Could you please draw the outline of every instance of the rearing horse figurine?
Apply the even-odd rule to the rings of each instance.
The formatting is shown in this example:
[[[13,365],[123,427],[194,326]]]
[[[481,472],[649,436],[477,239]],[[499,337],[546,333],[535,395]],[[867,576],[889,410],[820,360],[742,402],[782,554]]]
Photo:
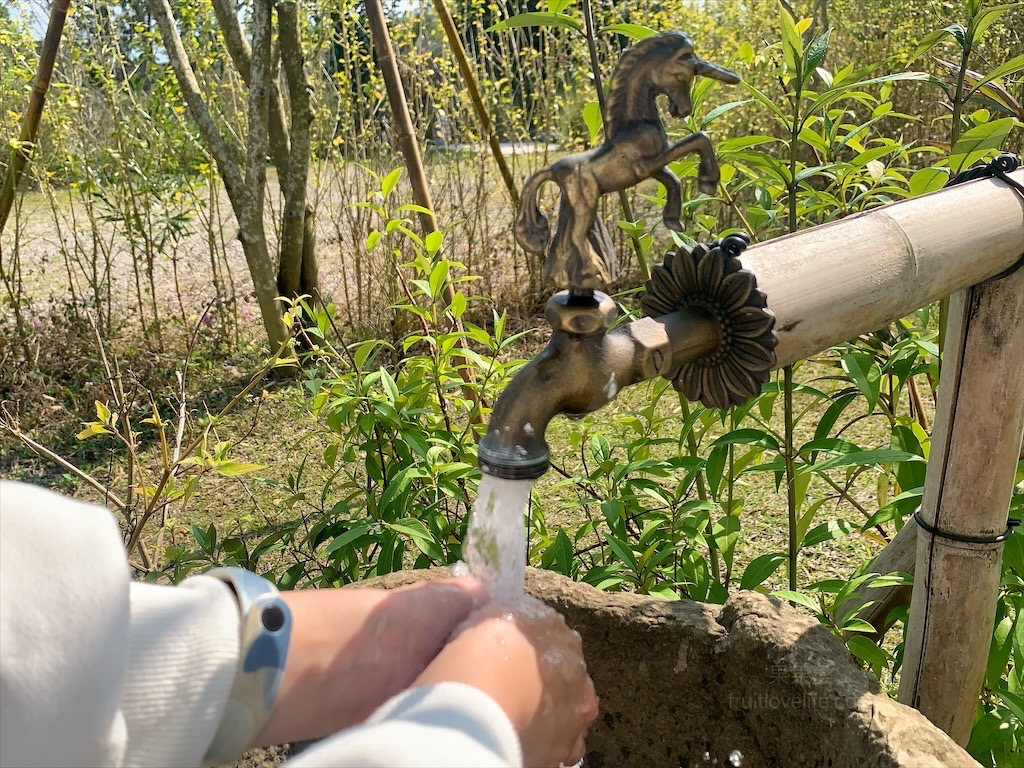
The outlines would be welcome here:
[[[622,53],[611,76],[606,111],[605,142],[598,147],[565,157],[533,175],[524,187],[515,224],[515,238],[527,252],[547,253],[545,276],[578,291],[589,291],[614,278],[619,266],[608,231],[596,214],[601,195],[621,191],[650,177],[660,181],[667,190],[663,221],[668,228],[681,232],[681,181],[665,166],[689,153],[699,153],[698,189],[713,195],[721,175],[711,142],[705,132],[696,132],[670,145],[655,102],[659,93],[667,96],[670,115],[681,119],[692,113],[691,82],[697,74],[733,84],[741,79],[733,72],[696,57],[690,37],[676,31],[649,36]],[[556,232],[551,240],[547,218],[539,210],[537,198],[541,184],[553,180],[562,190]]]

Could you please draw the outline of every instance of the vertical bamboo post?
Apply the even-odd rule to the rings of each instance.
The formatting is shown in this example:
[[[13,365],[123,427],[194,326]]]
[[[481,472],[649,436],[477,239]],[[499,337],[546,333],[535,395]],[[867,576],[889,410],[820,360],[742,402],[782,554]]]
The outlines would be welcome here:
[[[439,230],[428,182],[407,101],[387,23],[380,0],[366,0],[365,5],[370,24],[371,34],[384,80],[401,151],[404,157],[409,174],[415,203],[428,212],[419,212],[420,225],[424,235]],[[459,370],[463,381],[462,391],[464,395],[474,406],[473,423],[482,424],[483,418],[480,408],[480,398],[474,387],[475,379],[473,370],[468,364]],[[469,348],[463,333],[462,318],[454,318],[454,327],[459,334],[456,344],[462,350]],[[443,289],[443,300],[450,305],[456,293],[451,283],[446,283]]]
[[[988,656],[1001,570],[1002,543],[968,543],[927,532],[926,526],[961,537],[991,538],[1004,532],[1024,427],[1024,268],[1007,277],[960,291],[951,298],[946,351],[922,508],[924,524],[918,533],[916,570],[899,696],[901,702],[915,707],[963,746],[968,741]]]
[[[32,90],[17,144],[12,152],[9,166],[0,188],[0,232],[4,228],[14,201],[15,193],[23,171],[32,154],[58,50],[71,0],[54,0],[41,50]]]

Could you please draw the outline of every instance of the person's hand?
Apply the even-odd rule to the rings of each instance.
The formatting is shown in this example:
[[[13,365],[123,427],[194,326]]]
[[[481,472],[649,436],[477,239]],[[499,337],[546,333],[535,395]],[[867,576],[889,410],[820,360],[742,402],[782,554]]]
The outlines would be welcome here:
[[[415,687],[450,681],[460,682],[476,687],[491,696],[508,715],[520,736],[525,766],[532,768],[575,764],[585,755],[584,735],[597,714],[598,700],[584,660],[580,635],[566,625],[562,616],[538,600],[527,597],[512,603],[492,603],[470,615],[437,657],[416,680]]]
[[[486,590],[474,579],[462,578],[435,581],[389,591],[368,589],[329,589],[303,590],[281,593],[291,609],[293,620],[289,652],[278,698],[270,717],[252,746],[266,745],[324,737],[366,719],[380,705],[409,686],[440,651],[456,626],[488,599]]]

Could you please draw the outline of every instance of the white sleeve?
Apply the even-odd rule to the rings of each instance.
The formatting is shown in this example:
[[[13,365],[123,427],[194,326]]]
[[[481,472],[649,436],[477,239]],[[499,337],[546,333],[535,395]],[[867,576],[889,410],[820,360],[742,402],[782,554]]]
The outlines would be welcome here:
[[[198,766],[213,737],[234,679],[238,653],[238,610],[228,588],[216,579],[196,576],[179,589],[132,583],[119,529],[107,510],[32,486],[0,480],[0,766],[110,766],[157,765]]]
[[[504,712],[493,699],[477,689],[460,683],[449,682],[427,687],[407,690],[382,705],[364,724],[346,730],[316,744],[285,763],[285,768],[337,768],[341,766],[364,766],[368,768],[521,768],[522,760],[518,736]]]

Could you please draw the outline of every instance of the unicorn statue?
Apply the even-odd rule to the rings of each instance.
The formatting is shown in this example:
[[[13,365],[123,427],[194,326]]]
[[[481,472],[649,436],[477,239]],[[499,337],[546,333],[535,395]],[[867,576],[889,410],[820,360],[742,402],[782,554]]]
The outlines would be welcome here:
[[[721,175],[712,145],[705,132],[696,132],[670,144],[660,117],[656,98],[663,93],[667,97],[669,115],[680,119],[692,114],[691,85],[696,74],[734,85],[741,79],[733,72],[696,57],[690,37],[677,31],[650,35],[622,53],[611,76],[606,107],[605,141],[600,146],[565,157],[532,175],[523,189],[514,229],[516,239],[527,252],[546,254],[545,277],[576,291],[588,292],[616,278],[619,263],[608,231],[596,212],[603,194],[621,191],[651,177],[664,184],[667,192],[663,218],[666,227],[682,232],[681,215],[682,193],[680,180],[665,166],[687,154],[699,153],[698,190],[713,195]],[[561,194],[556,232],[551,238],[548,222],[537,205],[540,186],[551,180],[559,186]]]

